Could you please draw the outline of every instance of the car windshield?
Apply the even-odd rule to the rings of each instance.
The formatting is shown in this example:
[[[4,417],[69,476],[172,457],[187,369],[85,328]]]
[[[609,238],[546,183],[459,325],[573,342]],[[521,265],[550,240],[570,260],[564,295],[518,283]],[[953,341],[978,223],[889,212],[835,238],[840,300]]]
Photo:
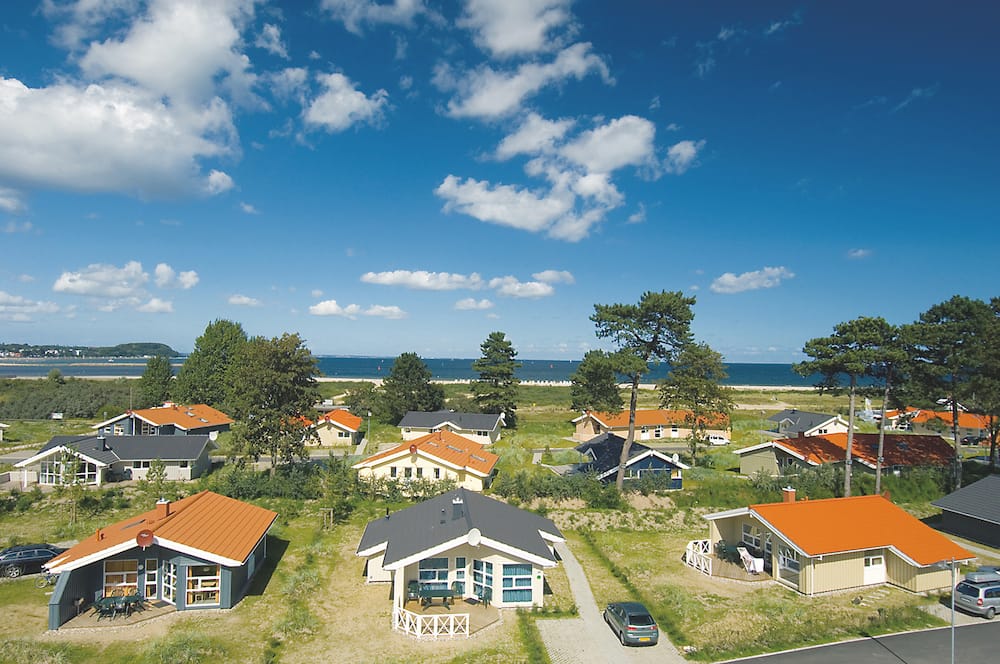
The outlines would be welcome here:
[[[972,597],[978,597],[980,590],[978,587],[966,582],[961,582],[956,586],[956,591],[964,595]]]
[[[635,626],[651,626],[655,624],[653,618],[647,614],[631,614],[629,617],[629,624]]]

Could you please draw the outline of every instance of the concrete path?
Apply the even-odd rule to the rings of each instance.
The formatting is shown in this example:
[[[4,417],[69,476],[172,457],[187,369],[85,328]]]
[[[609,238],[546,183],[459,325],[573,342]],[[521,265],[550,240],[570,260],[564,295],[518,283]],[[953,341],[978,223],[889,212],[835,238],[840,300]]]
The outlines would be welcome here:
[[[686,661],[662,633],[658,646],[642,648],[627,648],[622,646],[604,621],[601,608],[597,605],[583,569],[565,543],[558,543],[555,548],[562,561],[579,614],[578,618],[566,619],[540,619],[536,622],[551,660],[555,664],[576,664],[580,663],[615,664],[622,662],[667,662],[672,664]]]

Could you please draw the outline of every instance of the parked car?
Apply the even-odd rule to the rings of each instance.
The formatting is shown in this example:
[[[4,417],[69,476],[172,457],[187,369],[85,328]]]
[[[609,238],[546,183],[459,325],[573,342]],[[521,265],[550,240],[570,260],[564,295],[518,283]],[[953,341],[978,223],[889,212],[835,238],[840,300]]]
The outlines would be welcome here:
[[[710,434],[707,438],[707,440],[710,445],[717,446],[726,445],[730,443],[730,440],[724,436],[717,434]]]
[[[655,645],[658,641],[658,628],[654,620],[648,611],[642,604],[635,602],[616,602],[608,605],[604,612],[604,619],[618,637],[622,645]]]
[[[981,444],[987,442],[988,438],[984,436],[980,436],[970,435],[971,436],[966,436],[961,439],[961,445],[973,446]]]
[[[7,577],[15,578],[27,573],[39,572],[42,565],[66,550],[47,544],[29,544],[13,546],[0,551],[0,573]]]
[[[1000,609],[1000,575],[993,571],[978,571],[967,575],[966,579],[958,583],[954,591],[955,607],[963,610],[992,619]]]

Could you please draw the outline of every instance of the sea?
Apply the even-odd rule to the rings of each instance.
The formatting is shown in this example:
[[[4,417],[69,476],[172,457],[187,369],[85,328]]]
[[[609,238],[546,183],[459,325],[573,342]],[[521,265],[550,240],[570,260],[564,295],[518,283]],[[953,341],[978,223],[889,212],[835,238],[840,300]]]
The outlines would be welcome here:
[[[58,369],[65,377],[140,377],[145,369],[146,360],[142,358],[0,358],[0,378],[35,378],[47,376],[52,369]],[[794,372],[791,364],[771,363],[728,363],[727,368],[729,377],[724,383],[729,385],[788,386],[804,387],[817,384],[819,376],[802,377]],[[322,376],[341,379],[377,379],[389,376],[395,357],[328,356],[317,356],[318,364]],[[520,380],[546,384],[559,384],[568,382],[579,365],[579,361],[559,360],[520,360],[522,365],[515,373]],[[435,380],[456,381],[476,379],[479,375],[472,370],[473,358],[422,358]],[[654,367],[643,379],[643,383],[654,383],[666,377],[669,367],[663,363]],[[174,372],[178,371],[185,358],[172,358]]]

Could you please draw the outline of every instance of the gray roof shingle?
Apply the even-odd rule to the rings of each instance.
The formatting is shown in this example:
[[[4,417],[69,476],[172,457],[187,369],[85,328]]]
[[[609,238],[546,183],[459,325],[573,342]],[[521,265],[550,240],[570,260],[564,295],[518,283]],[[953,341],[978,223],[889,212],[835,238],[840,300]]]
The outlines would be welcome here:
[[[64,446],[76,450],[82,454],[102,463],[110,464],[119,461],[135,461],[159,459],[164,461],[189,460],[198,459],[208,445],[214,446],[207,435],[171,436],[117,436],[103,437],[96,435],[79,435],[75,436],[54,436],[38,453],[47,451],[55,447]]]
[[[465,489],[459,488],[369,523],[359,543],[358,552],[386,543],[383,565],[389,565],[465,535],[473,528],[477,528],[484,537],[553,562],[554,558],[539,531],[561,538],[562,534],[551,520]]]
[[[446,422],[450,422],[460,429],[469,430],[484,430],[491,431],[500,425],[501,415],[497,414],[467,413],[444,410],[430,412],[408,411],[397,426],[401,427],[424,428],[435,428]]]
[[[995,524],[1000,524],[1000,475],[989,475],[974,483],[961,488],[950,494],[934,501],[930,504],[939,507],[943,510],[965,515]]]
[[[773,430],[779,432],[791,432],[795,433],[808,431],[825,422],[836,417],[835,415],[802,411],[795,409],[787,409],[769,417],[768,420],[777,423],[778,426]]]

